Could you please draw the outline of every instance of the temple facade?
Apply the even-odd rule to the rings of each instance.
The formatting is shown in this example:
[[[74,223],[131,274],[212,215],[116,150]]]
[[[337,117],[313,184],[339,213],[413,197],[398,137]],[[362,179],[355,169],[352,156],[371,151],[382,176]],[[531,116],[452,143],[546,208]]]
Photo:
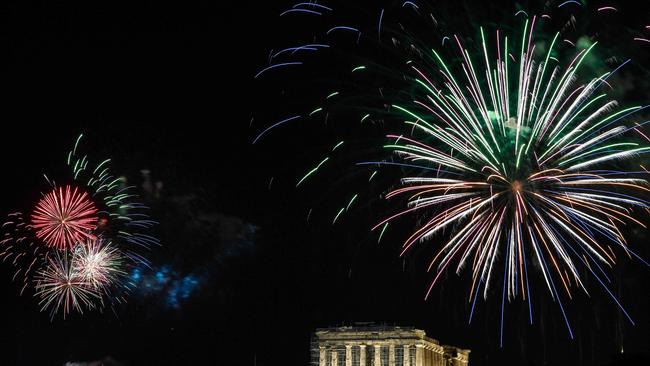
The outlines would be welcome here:
[[[440,344],[437,340],[427,337],[424,331],[410,327],[384,326],[363,326],[359,327],[338,327],[317,329],[313,335],[311,343],[311,366],[463,366],[468,365],[470,350]]]

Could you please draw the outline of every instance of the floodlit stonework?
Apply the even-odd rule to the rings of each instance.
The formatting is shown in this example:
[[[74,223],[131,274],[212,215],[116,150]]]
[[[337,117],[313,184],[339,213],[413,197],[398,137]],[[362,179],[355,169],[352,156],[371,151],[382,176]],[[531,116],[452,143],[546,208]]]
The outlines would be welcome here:
[[[410,327],[384,326],[364,326],[360,327],[337,327],[317,329],[313,335],[311,343],[311,366],[463,366],[468,365],[470,350],[440,344],[437,340],[427,337],[424,331]]]

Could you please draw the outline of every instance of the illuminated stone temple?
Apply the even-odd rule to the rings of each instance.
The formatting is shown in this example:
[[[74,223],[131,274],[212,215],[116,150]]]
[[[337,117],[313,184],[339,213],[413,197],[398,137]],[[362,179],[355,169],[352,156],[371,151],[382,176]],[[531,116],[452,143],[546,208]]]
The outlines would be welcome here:
[[[311,366],[463,366],[468,365],[470,350],[440,344],[437,340],[427,337],[424,331],[410,327],[384,326],[365,326],[321,328],[316,330],[311,340]]]

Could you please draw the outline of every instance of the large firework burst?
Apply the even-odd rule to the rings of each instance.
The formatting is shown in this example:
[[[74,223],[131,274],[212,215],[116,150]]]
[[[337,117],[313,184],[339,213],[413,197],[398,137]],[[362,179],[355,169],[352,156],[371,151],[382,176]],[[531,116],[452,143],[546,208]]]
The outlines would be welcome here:
[[[273,129],[299,119],[324,115],[327,122],[335,106],[345,105],[357,113],[361,110],[360,123],[376,122],[391,131],[383,150],[393,152],[397,161],[354,162],[359,166],[374,168],[365,184],[374,178],[380,166],[399,167],[401,176],[383,196],[387,199],[406,197],[392,206],[401,208],[375,225],[381,239],[390,222],[401,217],[417,218],[415,231],[403,242],[402,253],[437,234],[448,238],[435,254],[428,269],[435,271],[426,298],[446,271],[467,269],[472,273],[468,299],[471,303],[470,322],[479,292],[486,299],[491,288],[497,287],[503,303],[519,297],[527,301],[532,323],[531,278],[536,275],[561,310],[570,336],[574,337],[563,303],[578,288],[589,294],[583,271],[596,280],[632,322],[630,316],[605,284],[610,281],[604,269],[615,264],[617,246],[630,256],[638,257],[628,246],[620,227],[629,224],[646,227],[632,210],[648,210],[646,170],[633,159],[650,151],[648,140],[632,117],[648,107],[638,106],[619,108],[617,102],[609,98],[605,87],[611,88],[612,75],[630,61],[620,62],[610,71],[595,75],[584,67],[586,60],[592,59],[597,43],[586,37],[575,43],[557,33],[550,37],[538,31],[540,21],[551,19],[548,14],[523,21],[521,36],[511,36],[499,29],[492,38],[480,27],[476,41],[452,35],[442,37],[442,43],[432,46],[413,31],[403,16],[389,30],[386,11],[380,10],[377,25],[370,37],[358,27],[337,24],[327,29],[324,39],[314,38],[311,43],[270,53],[270,65],[260,70],[256,78],[272,70],[305,65],[298,54],[328,52],[336,46],[328,38],[334,33],[354,34],[357,45],[365,41],[373,45],[348,58],[356,63],[349,68],[354,75],[373,72],[373,77],[355,77],[355,84],[328,93],[322,105],[306,114],[296,114],[261,130],[253,143]],[[333,8],[316,3],[299,3],[281,15],[319,16],[333,13]],[[321,169],[342,144],[341,140],[324,159],[298,181],[298,186]],[[404,1],[398,12],[427,13],[414,2]],[[358,191],[334,216],[334,222],[360,198]],[[457,50],[457,56],[444,52],[451,47]],[[424,18],[438,25],[432,13]],[[515,16],[528,17],[520,9]],[[570,55],[566,46],[576,49]]]
[[[439,83],[418,67],[413,65],[414,81],[424,89],[408,107],[393,105],[410,119],[405,122],[418,131],[413,138],[389,135],[395,142],[386,146],[406,160],[423,166],[419,174],[401,179],[403,186],[388,193],[387,198],[408,193],[409,208],[383,221],[380,226],[398,216],[415,211],[426,211],[428,218],[404,243],[404,250],[449,226],[456,225],[456,230],[429,265],[437,271],[426,296],[448,266],[456,260],[456,273],[468,265],[472,273],[471,297],[475,299],[481,285],[486,298],[499,254],[504,257],[504,296],[530,298],[528,266],[534,264],[542,275],[552,297],[557,300],[564,314],[560,291],[571,297],[571,281],[588,293],[578,270],[582,264],[602,283],[594,269],[615,264],[615,258],[610,243],[632,253],[618,227],[630,223],[646,226],[630,215],[630,209],[649,207],[640,194],[649,191],[647,181],[634,172],[616,166],[615,161],[627,159],[650,150],[644,140],[627,137],[637,126],[623,124],[625,117],[641,110],[641,106],[618,109],[616,101],[606,100],[606,94],[593,95],[612,73],[599,75],[584,83],[576,82],[581,63],[595,45],[581,51],[566,65],[548,65],[558,34],[553,39],[544,59],[536,63],[533,36],[536,16],[529,25],[526,21],[517,66],[509,65],[508,39],[498,39],[495,62],[482,38],[484,68],[480,72],[457,37],[456,42],[462,56],[462,76],[455,74],[434,50],[434,54],[439,63]],[[451,174],[429,171],[431,167],[447,169]]]

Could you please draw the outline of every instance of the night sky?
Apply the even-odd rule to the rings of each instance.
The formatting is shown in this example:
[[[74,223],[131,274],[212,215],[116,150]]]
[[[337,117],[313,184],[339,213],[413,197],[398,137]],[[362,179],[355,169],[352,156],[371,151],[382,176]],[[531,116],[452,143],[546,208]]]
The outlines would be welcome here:
[[[37,298],[19,295],[9,265],[0,266],[0,284],[3,295],[0,305],[0,365],[60,365],[68,361],[91,361],[109,357],[127,365],[308,365],[310,333],[316,328],[372,321],[381,324],[415,326],[443,343],[471,349],[470,364],[583,365],[641,364],[650,362],[650,285],[648,267],[619,253],[619,266],[612,270],[617,283],[613,286],[637,324],[630,325],[603,291],[594,291],[591,298],[579,294],[568,309],[577,339],[570,340],[558,308],[539,287],[534,325],[527,325],[527,305],[519,300],[507,306],[504,348],[499,349],[499,298],[481,302],[472,324],[468,326],[467,276],[448,275],[427,301],[422,300],[432,277],[425,269],[441,238],[431,239],[401,259],[398,250],[410,225],[397,226],[380,244],[369,229],[381,215],[379,203],[362,204],[359,212],[332,226],[332,218],[341,204],[329,199],[347,189],[345,165],[334,165],[342,174],[317,179],[308,187],[295,188],[295,183],[330,144],[332,136],[324,134],[307,144],[296,137],[304,131],[297,127],[258,145],[250,144],[258,132],[301,103],[300,97],[286,102],[292,91],[284,82],[275,87],[252,78],[266,64],[269,51],[301,31],[301,27],[281,28],[277,15],[294,3],[281,1],[265,4],[227,2],[115,1],[110,2],[18,1],[2,4],[3,96],[0,154],[3,165],[1,215],[31,208],[48,187],[41,174],[60,175],[67,152],[80,132],[84,134],[83,150],[97,160],[112,157],[114,169],[135,185],[158,224],[154,230],[162,245],[151,249],[152,268],[132,273],[140,285],[126,304],[111,312],[74,315],[65,320],[39,311]],[[631,52],[638,72],[637,83],[644,88],[625,92],[631,103],[650,100],[648,66],[650,47],[638,44]],[[494,9],[483,13],[477,4],[454,1],[456,9],[475,9],[465,14],[471,23],[504,16]],[[647,6],[628,7],[611,27],[650,19]],[[647,229],[629,229],[626,233],[644,259],[650,258]],[[379,5],[361,1],[358,8],[381,9]],[[293,76],[288,72],[278,77],[284,81]]]

